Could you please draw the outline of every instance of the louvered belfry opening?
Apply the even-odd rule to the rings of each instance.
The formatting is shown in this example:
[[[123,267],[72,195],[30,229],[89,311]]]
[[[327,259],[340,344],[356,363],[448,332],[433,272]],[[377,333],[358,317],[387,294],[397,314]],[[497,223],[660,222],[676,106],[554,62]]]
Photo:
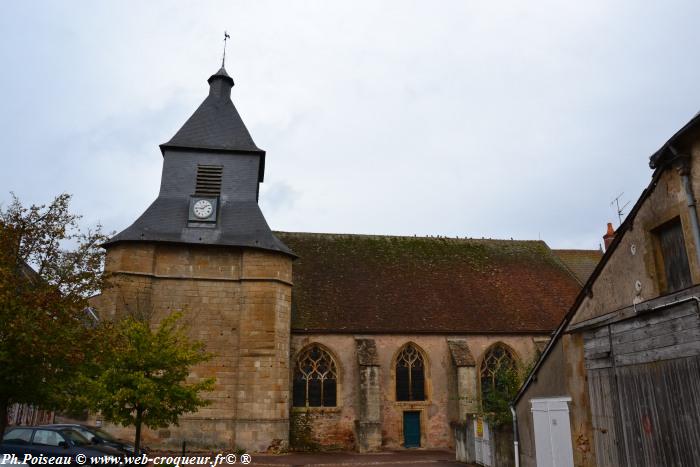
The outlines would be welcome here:
[[[219,196],[221,191],[222,177],[223,166],[219,165],[202,165],[200,163],[197,167],[197,172],[195,194],[199,196]]]

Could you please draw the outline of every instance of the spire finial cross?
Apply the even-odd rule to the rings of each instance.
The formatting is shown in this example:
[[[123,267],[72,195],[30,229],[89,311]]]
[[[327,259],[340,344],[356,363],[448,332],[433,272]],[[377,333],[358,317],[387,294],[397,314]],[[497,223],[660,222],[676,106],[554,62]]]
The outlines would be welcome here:
[[[226,32],[228,31],[224,31],[224,45],[223,50],[222,65],[222,69],[225,65],[225,60],[226,50],[227,40],[230,39],[230,35]]]

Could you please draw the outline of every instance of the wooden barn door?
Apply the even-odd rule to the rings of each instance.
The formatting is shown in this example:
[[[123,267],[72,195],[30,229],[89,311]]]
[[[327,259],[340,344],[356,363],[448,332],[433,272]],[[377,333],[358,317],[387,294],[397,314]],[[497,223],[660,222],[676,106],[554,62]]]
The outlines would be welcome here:
[[[697,466],[700,458],[700,323],[696,302],[687,302],[656,312],[652,312],[605,326],[584,335],[584,348],[588,373],[588,384],[598,466]]]

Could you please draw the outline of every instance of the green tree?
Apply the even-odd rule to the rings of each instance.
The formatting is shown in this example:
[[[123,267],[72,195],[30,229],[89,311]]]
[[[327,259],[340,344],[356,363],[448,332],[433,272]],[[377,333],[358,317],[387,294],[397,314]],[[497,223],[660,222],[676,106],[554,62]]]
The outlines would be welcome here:
[[[483,395],[482,404],[485,417],[493,427],[502,427],[512,423],[512,415],[509,407],[510,403],[518,392],[523,380],[523,371],[516,366],[508,365],[503,365],[498,367],[494,375],[495,386]]]
[[[137,452],[140,448],[142,424],[152,428],[160,428],[177,423],[180,415],[194,411],[210,402],[201,397],[201,393],[212,390],[215,382],[213,378],[195,382],[187,382],[192,366],[210,359],[212,355],[205,352],[203,343],[189,340],[180,322],[181,313],[172,313],[155,328],[146,320],[128,316],[115,324],[116,344],[111,355],[106,355],[100,372],[86,385],[92,387],[87,391],[93,399],[93,407],[101,412],[106,420],[126,426],[135,426],[135,445]]]
[[[5,430],[9,405],[16,403],[29,403],[48,409],[60,409],[69,405],[72,384],[78,377],[81,370],[92,358],[92,350],[101,336],[101,329],[87,316],[88,297],[98,292],[105,286],[103,276],[104,251],[99,247],[107,238],[99,227],[82,233],[78,226],[79,216],[69,212],[70,194],[60,194],[48,205],[24,207],[15,195],[5,209],[0,209],[0,434]]]
[[[493,427],[498,428],[510,425],[512,422],[512,414],[510,410],[510,404],[517,394],[526,377],[534,366],[539,358],[540,353],[538,351],[531,361],[524,365],[514,364],[510,364],[506,361],[497,367],[494,374],[493,385],[486,391],[482,395],[482,414],[489,422]]]

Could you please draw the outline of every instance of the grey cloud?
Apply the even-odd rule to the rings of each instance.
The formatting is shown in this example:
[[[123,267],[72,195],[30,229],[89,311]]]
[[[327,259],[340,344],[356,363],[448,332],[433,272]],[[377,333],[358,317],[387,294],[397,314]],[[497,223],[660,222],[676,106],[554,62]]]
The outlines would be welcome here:
[[[164,2],[17,2],[4,5],[0,57],[7,71],[0,76],[4,97],[0,112],[0,133],[4,146],[0,176],[1,201],[14,189],[26,201],[43,202],[62,190],[75,193],[75,204],[89,222],[100,218],[109,230],[121,230],[148,206],[158,189],[161,157],[156,145],[170,138],[206,95],[206,78],[218,68],[223,28],[232,35],[226,66],[236,81],[233,98],[257,145],[267,151],[267,173],[261,203],[271,227],[282,230],[541,238],[556,247],[597,248],[606,223],[615,218],[608,202],[622,190],[633,201],[651,177],[646,158],[700,108],[699,67],[693,59],[700,34],[695,24],[700,5],[690,1],[639,4],[632,0],[617,2],[512,2],[291,2]]]

